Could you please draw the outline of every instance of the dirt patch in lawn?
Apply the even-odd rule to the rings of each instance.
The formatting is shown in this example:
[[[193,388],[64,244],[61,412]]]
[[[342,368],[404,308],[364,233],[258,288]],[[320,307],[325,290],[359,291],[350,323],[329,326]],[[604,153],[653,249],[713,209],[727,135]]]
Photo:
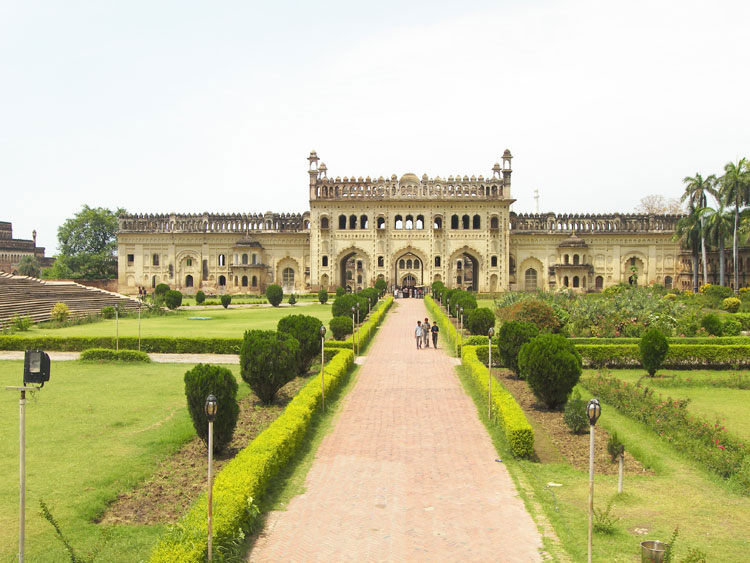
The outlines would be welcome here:
[[[104,524],[153,524],[174,523],[183,515],[196,498],[206,490],[207,474],[207,447],[197,436],[175,453],[162,461],[150,478],[129,491],[119,495],[99,521]],[[239,402],[239,417],[232,440],[224,452],[214,456],[214,475],[219,471],[282,413],[286,406],[309,379],[299,376],[280,390],[272,406],[262,405],[255,395],[251,393]]]
[[[589,433],[573,434],[564,422],[562,411],[550,411],[538,402],[525,381],[516,379],[510,371],[500,369],[494,375],[514,397],[529,418],[535,432],[535,451],[541,463],[552,463],[560,461],[562,457],[575,468],[582,471],[588,471],[589,463]],[[618,474],[618,463],[612,463],[607,450],[608,432],[600,426],[596,426],[595,455],[595,470],[597,474]],[[624,463],[624,473],[631,475],[654,474],[648,469],[626,452]]]

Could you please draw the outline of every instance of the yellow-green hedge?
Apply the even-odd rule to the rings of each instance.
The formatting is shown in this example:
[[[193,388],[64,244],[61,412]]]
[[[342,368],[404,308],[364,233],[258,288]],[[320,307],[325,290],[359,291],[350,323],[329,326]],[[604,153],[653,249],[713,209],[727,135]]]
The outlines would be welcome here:
[[[438,325],[442,334],[447,340],[451,350],[455,350],[458,337],[458,332],[453,324],[437,303],[429,296],[424,296],[424,302],[429,314],[430,319],[438,322]]]
[[[534,435],[533,430],[522,409],[508,391],[503,388],[499,381],[495,380],[492,387],[491,402],[491,409],[493,418],[502,428],[512,453],[516,458],[529,458],[533,455]],[[475,346],[464,346],[462,353],[462,364],[469,374],[471,383],[479,393],[487,394],[489,373],[488,368],[478,359]]]
[[[375,330],[382,322],[387,312],[393,303],[393,297],[389,296],[384,299],[376,310],[371,312],[369,319],[360,325],[357,334],[357,341],[358,349],[363,349],[375,334]],[[345,348],[352,349],[352,340],[354,336],[352,335],[344,341],[326,341],[325,348]]]
[[[302,445],[314,415],[320,407],[321,391],[320,374],[305,385],[278,418],[218,473],[213,485],[213,543],[215,552],[222,548],[230,549],[239,542],[257,514],[253,502],[265,492],[268,485]],[[186,515],[159,540],[152,553],[150,561],[154,563],[168,562],[183,563],[204,561],[207,553],[207,497],[205,493],[191,508]],[[340,350],[325,367],[325,389],[327,395],[341,386],[348,378],[353,361],[353,353],[348,350]]]

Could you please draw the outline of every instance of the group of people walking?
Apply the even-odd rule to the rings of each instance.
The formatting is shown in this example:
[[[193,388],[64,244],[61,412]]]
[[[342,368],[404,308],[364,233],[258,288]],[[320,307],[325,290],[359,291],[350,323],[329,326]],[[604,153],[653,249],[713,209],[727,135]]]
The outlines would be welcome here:
[[[415,330],[416,348],[421,349],[424,344],[425,349],[430,347],[430,335],[432,338],[433,348],[437,349],[437,347],[439,328],[437,322],[433,320],[433,325],[429,324],[428,318],[424,318],[424,322],[418,320]]]

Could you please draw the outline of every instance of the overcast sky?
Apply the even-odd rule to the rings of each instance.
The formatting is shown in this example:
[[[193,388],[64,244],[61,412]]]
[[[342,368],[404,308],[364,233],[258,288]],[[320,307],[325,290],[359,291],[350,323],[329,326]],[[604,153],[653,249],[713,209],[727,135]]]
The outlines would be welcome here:
[[[533,190],[540,190],[540,211],[575,212],[632,211],[644,195],[680,196],[684,175],[720,173],[725,163],[750,154],[750,75],[748,71],[750,2],[744,1],[441,1],[196,2],[192,1],[0,1],[0,220],[12,221],[16,238],[29,238],[36,228],[39,243],[55,253],[57,227],[85,204],[139,212],[301,212],[307,209],[307,155],[315,148],[332,176],[487,175],[506,147],[513,152],[513,211],[534,211]]]

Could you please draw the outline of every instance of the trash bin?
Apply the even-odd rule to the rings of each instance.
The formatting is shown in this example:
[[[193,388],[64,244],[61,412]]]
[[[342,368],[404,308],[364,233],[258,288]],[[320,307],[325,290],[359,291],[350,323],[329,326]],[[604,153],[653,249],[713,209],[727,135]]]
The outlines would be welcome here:
[[[641,563],[650,563],[655,562],[660,563],[664,561],[665,551],[668,546],[668,544],[658,541],[649,540],[641,542]]]

